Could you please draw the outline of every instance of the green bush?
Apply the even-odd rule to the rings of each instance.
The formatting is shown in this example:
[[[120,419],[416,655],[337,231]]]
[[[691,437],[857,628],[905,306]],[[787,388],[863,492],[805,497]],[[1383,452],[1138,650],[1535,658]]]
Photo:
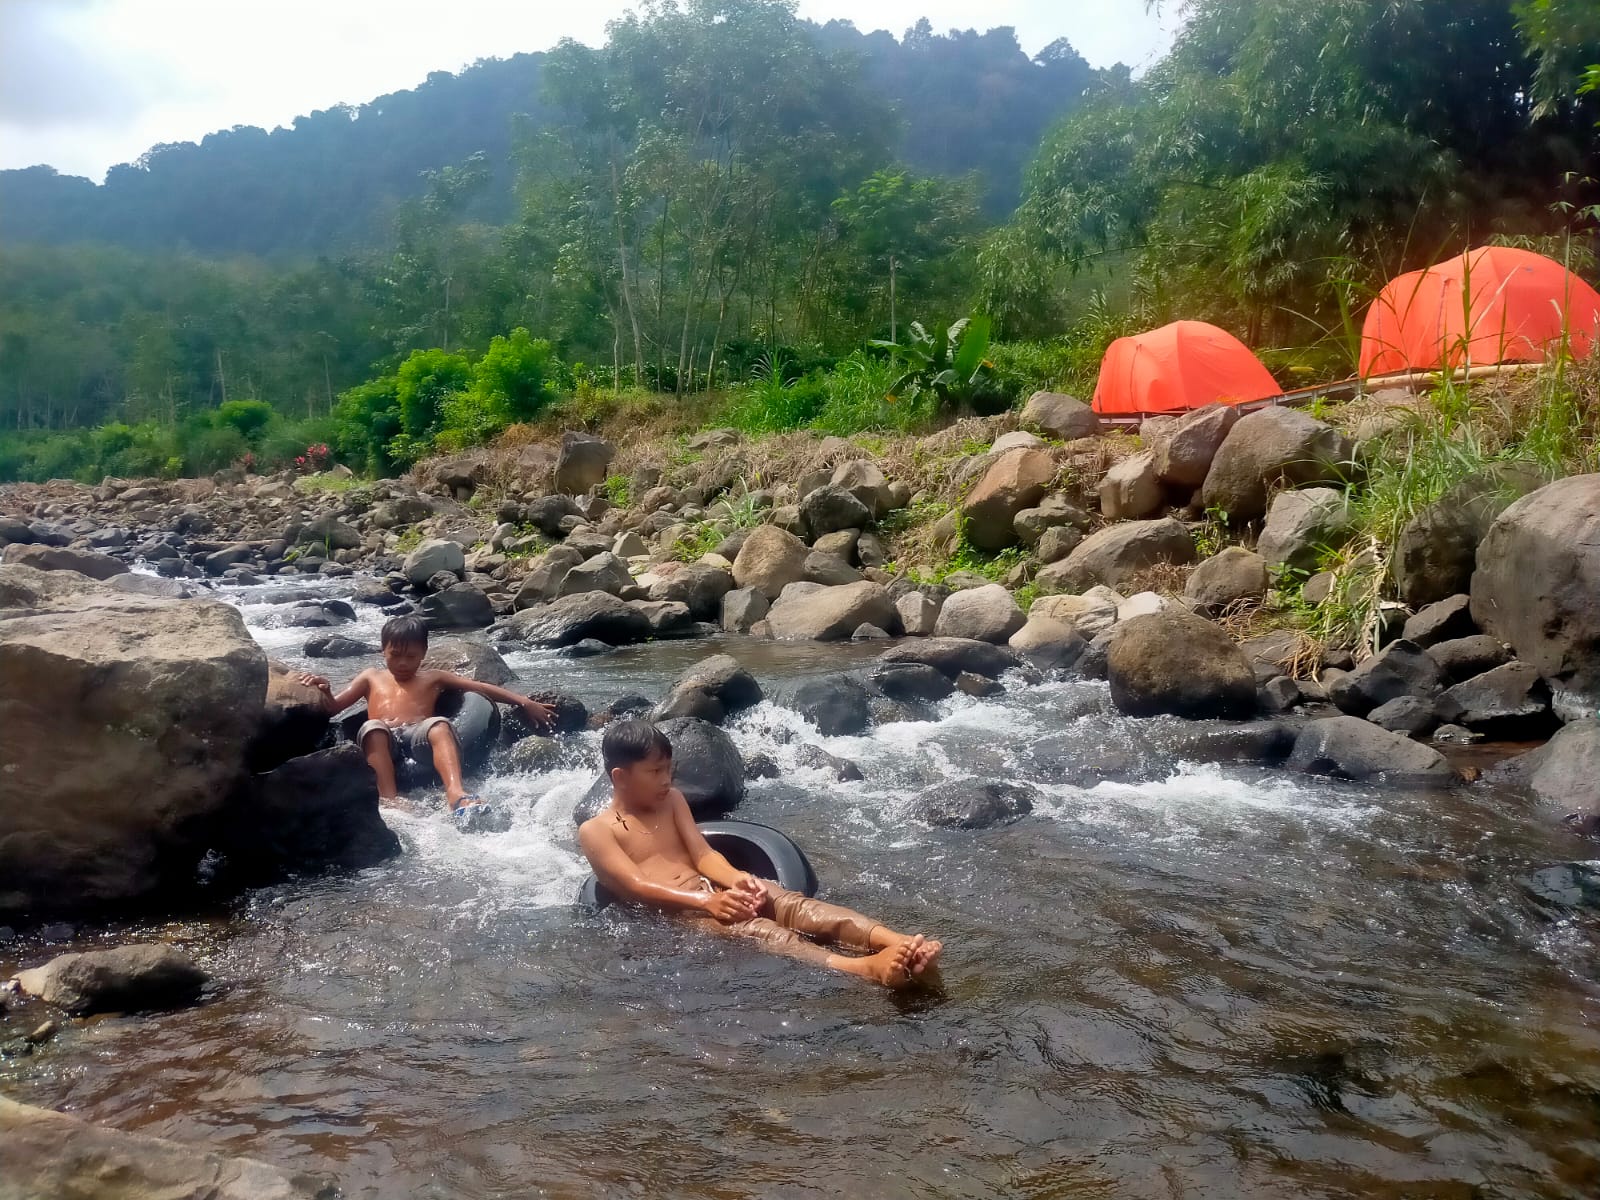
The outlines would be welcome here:
[[[212,418],[213,424],[219,428],[231,427],[247,440],[253,444],[277,414],[270,404],[257,400],[236,400],[226,402],[219,406]]]
[[[807,426],[820,415],[828,399],[827,379],[819,370],[796,380],[786,380],[781,370],[762,369],[751,382],[732,389],[728,406],[720,417],[721,422],[751,434],[765,434],[789,431]]]
[[[333,411],[334,433],[332,444],[338,459],[353,468],[375,476],[388,476],[396,473],[396,463],[389,451],[390,442],[401,432],[401,416],[398,394],[398,382],[395,376],[384,376],[341,393]]]
[[[427,438],[437,431],[441,423],[445,401],[453,394],[466,389],[472,380],[472,369],[465,355],[449,353],[440,349],[415,350],[396,372],[395,381],[402,431],[413,439]]]

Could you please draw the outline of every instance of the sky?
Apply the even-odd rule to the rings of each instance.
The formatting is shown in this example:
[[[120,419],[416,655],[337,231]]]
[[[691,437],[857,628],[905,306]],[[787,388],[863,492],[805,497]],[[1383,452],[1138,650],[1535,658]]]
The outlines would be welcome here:
[[[626,0],[253,0],[0,0],[0,168],[47,163],[62,172],[101,180],[109,166],[133,160],[156,143],[197,140],[209,132],[242,124],[273,128],[313,110],[339,103],[355,104],[420,83],[433,70],[455,71],[481,58],[547,49],[566,36],[592,45],[604,42],[606,22],[633,6]],[[924,15],[938,33],[953,28],[1011,26],[1030,55],[1063,35],[1095,67],[1124,61],[1138,73],[1166,51],[1177,23],[1173,2],[1152,13],[1144,0],[994,0],[975,6],[968,0],[799,0],[799,14],[811,20],[849,19],[864,31],[883,28],[898,36]]]

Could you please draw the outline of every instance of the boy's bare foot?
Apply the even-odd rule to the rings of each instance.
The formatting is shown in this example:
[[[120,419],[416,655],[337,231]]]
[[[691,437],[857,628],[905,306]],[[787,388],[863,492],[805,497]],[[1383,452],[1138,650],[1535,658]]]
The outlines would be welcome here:
[[[909,941],[887,947],[873,954],[861,957],[830,955],[829,964],[839,970],[866,978],[888,987],[903,988],[912,984],[910,965],[913,949]]]
[[[922,982],[930,983],[937,982],[940,977],[938,962],[942,949],[942,943],[936,940],[925,939],[920,935],[915,939],[921,943],[912,950],[909,968],[912,975]]]

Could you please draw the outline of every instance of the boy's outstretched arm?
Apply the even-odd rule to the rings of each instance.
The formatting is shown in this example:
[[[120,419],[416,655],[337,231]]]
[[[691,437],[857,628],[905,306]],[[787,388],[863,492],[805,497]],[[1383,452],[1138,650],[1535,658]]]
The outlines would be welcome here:
[[[696,871],[720,887],[747,891],[764,899],[765,890],[757,879],[748,873],[737,870],[724,856],[711,847],[698,828],[686,800],[678,789],[673,788],[669,800],[672,807],[674,823]]]
[[[370,671],[362,671],[355,677],[344,691],[337,694],[333,693],[330,681],[325,677],[304,673],[297,676],[297,682],[316,689],[322,693],[322,705],[329,714],[335,714],[349,707],[357,701],[367,696],[370,690]]]
[[[522,709],[534,724],[541,727],[551,725],[556,714],[553,706],[493,685],[473,680],[448,672],[435,672],[435,678],[440,686],[478,693],[493,701],[516,706]]]
[[[592,819],[579,828],[579,843],[599,881],[610,890],[622,898],[672,912],[702,912],[725,924],[732,924],[756,916],[756,907],[752,899],[741,891],[705,892],[671,887],[645,879],[612,834],[599,819]]]

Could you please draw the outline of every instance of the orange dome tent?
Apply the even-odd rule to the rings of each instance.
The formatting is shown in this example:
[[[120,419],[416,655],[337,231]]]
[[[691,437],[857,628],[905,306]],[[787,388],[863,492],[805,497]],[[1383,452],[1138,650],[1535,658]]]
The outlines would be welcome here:
[[[1184,320],[1112,342],[1103,357],[1092,403],[1094,412],[1105,415],[1149,415],[1187,411],[1216,402],[1243,403],[1280,395],[1283,389],[1246,346],[1224,330],[1203,322]]]
[[[1525,250],[1494,246],[1475,249],[1426,269],[1402,274],[1389,282],[1374,301],[1364,320],[1359,367],[1362,378],[1399,371],[1476,364],[1544,361],[1549,344],[1560,340],[1565,324],[1574,356],[1584,357],[1592,350],[1600,321],[1600,293],[1554,260]]]

